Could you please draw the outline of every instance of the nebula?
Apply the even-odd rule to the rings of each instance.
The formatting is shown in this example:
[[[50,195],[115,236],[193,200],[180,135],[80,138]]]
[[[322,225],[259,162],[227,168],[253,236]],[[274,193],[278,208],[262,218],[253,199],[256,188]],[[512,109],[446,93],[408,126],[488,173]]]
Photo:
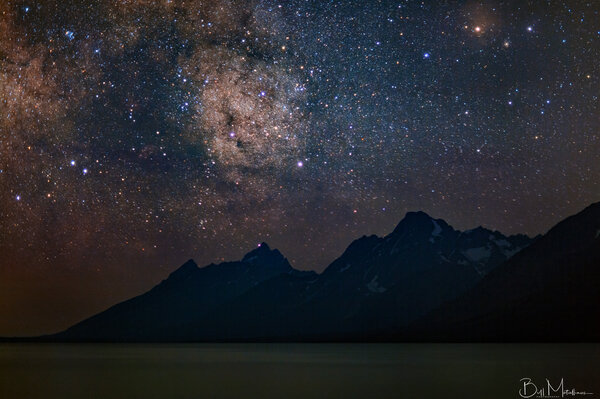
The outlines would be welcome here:
[[[189,83],[192,101],[192,123],[185,130],[185,138],[191,145],[201,141],[206,147],[211,158],[225,168],[234,172],[263,170],[264,168],[285,166],[295,162],[302,150],[303,118],[301,109],[304,89],[302,85],[279,66],[274,66],[230,50],[208,48],[198,50],[188,59],[182,60],[182,78]]]

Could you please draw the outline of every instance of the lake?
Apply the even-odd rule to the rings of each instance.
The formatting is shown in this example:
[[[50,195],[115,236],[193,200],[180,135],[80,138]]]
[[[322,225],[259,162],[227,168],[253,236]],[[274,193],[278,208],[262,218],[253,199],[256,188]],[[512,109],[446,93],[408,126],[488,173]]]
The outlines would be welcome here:
[[[519,389],[529,394],[534,384],[539,388],[546,387],[546,377],[555,388],[562,379],[564,388],[595,393],[591,398],[600,396],[600,344],[0,344],[0,399],[19,398],[69,399],[74,398],[293,398],[520,398]],[[525,389],[521,378],[531,378],[531,384]]]

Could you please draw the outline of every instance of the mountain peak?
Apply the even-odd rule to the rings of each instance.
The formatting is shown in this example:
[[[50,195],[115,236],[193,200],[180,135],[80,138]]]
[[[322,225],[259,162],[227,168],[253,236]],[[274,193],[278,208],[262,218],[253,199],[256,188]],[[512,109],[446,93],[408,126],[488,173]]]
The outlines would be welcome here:
[[[280,251],[276,249],[271,249],[267,243],[263,242],[257,246],[258,247],[248,253],[243,257],[242,262],[252,264],[258,264],[270,266],[278,266],[283,265],[291,268],[286,258],[282,255]]]
[[[478,227],[463,231],[463,235],[464,234],[468,236],[479,237],[487,237],[491,234],[493,235],[496,233],[482,226],[478,226]]]
[[[256,248],[249,252],[243,257],[242,262],[249,261],[251,258],[256,257],[260,257],[271,253],[278,250],[272,250],[266,242],[263,242],[259,244]]]
[[[410,212],[407,212],[404,218],[400,222],[395,229],[393,233],[396,233],[408,230],[421,230],[426,229],[427,233],[438,226],[439,228],[438,222],[441,222],[441,224],[446,224],[441,220],[436,220],[423,211],[414,211]]]
[[[181,266],[176,270],[193,270],[198,268],[198,266],[194,260],[193,259],[189,259]]]
[[[405,216],[403,220],[413,220],[411,221],[420,220],[429,220],[434,219],[424,211],[410,211],[405,214]]]
[[[463,233],[467,234],[476,233],[487,232],[492,231],[481,226],[477,226],[477,227],[470,229],[464,231]]]
[[[432,220],[435,220],[433,218],[426,213],[422,211],[412,211],[406,213],[405,217],[401,220],[400,224],[404,223],[407,224],[423,224],[427,223],[430,224]]]
[[[174,279],[172,278],[178,279],[186,276],[194,272],[194,271],[198,270],[198,266],[194,260],[190,259],[187,261],[177,269],[169,275],[169,279]]]

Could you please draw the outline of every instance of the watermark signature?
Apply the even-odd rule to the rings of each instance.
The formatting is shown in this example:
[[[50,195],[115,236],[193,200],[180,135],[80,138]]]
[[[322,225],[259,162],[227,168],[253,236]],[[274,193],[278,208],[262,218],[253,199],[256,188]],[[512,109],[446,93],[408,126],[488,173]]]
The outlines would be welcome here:
[[[547,398],[559,398],[594,395],[593,393],[583,391],[579,391],[574,388],[567,388],[564,382],[564,378],[561,378],[560,382],[551,383],[550,379],[546,379],[546,383],[539,386],[534,383],[531,378],[522,378],[520,381],[522,385],[519,391],[520,398],[538,398],[542,399]]]

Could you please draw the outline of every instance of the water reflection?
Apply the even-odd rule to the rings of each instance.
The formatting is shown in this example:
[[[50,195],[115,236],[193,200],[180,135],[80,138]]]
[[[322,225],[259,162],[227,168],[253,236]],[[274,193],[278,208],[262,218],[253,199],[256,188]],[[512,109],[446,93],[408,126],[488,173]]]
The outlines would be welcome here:
[[[597,378],[600,373],[600,344],[509,344],[232,344],[128,345],[112,344],[82,345],[0,344],[0,398],[239,398],[449,398],[519,398],[520,379],[526,377],[545,382],[546,378],[564,380],[567,387],[600,395],[600,387]]]

